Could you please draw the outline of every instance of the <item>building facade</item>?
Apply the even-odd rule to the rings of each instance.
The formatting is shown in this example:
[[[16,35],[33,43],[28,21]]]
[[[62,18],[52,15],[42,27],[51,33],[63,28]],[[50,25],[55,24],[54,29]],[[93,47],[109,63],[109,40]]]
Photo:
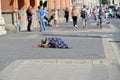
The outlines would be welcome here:
[[[33,10],[33,21],[32,25],[33,29],[34,27],[38,27],[39,26],[38,21],[37,12],[36,12],[38,5],[39,7],[40,1],[47,1],[47,7],[50,12],[52,9],[57,9],[59,13],[59,17],[61,17],[58,19],[62,20],[62,18],[61,18],[63,15],[63,8],[64,10],[67,6],[69,9],[70,5],[70,0],[1,0],[2,15],[3,15],[5,22],[6,29],[9,31],[9,30],[12,31],[16,30],[16,26],[15,25],[17,21],[17,14],[20,13],[21,15],[21,19],[20,23],[22,28],[22,30],[26,30],[27,28],[26,9],[29,7],[27,6],[32,6]],[[4,4],[5,2],[5,6]]]
[[[27,25],[26,14],[26,10],[29,5],[33,7],[33,13],[34,11],[33,20],[33,27],[35,27],[39,26],[36,12],[38,5],[39,7],[40,1],[47,1],[47,5],[48,11],[51,11],[53,9],[57,9],[59,13],[60,21],[58,22],[62,22],[63,19],[64,9],[67,7],[71,9],[73,5],[77,6],[77,8],[81,9],[84,4],[91,8],[95,7],[93,6],[98,6],[99,4],[99,0],[1,0],[1,2],[2,16],[4,17],[6,29],[9,30],[15,30],[16,26],[15,28],[15,24],[17,21],[17,13],[19,12],[21,15],[21,25],[23,30],[25,30]],[[114,4],[113,3],[119,6],[120,2],[120,0],[110,0],[110,4]]]
[[[1,0],[0,1],[0,35],[6,34],[7,33],[5,29],[5,22],[3,17],[1,13]]]
[[[66,7],[70,7],[70,0],[48,0],[48,9],[65,9]]]
[[[32,6],[33,10],[34,14],[35,13],[39,4],[39,0],[1,0],[1,4],[2,4],[1,6],[2,10],[2,14],[4,18],[5,22],[5,26],[7,31],[15,31],[16,33],[17,27],[16,23],[18,22],[17,15],[19,12],[21,16],[21,18],[20,22],[21,28],[22,30],[26,30],[27,28],[27,24],[26,9],[29,7],[27,6]],[[33,20],[38,20],[37,19],[36,14],[33,15]],[[38,22],[34,21],[32,25],[38,26],[37,25],[37,23]],[[4,5],[5,2],[7,4]]]

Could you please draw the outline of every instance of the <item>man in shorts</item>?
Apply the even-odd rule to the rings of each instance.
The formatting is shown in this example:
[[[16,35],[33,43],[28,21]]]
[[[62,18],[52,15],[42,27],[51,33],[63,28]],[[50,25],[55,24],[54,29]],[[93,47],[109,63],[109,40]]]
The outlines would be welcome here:
[[[83,7],[81,11],[82,23],[83,28],[85,28],[87,25],[88,16],[87,13],[86,5],[83,5]]]

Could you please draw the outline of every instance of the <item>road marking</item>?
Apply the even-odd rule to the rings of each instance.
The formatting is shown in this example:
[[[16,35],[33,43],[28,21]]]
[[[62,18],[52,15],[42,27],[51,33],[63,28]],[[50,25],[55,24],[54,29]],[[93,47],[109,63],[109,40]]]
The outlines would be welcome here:
[[[111,44],[113,49],[117,59],[119,65],[120,67],[120,51],[116,43],[112,41],[115,41],[111,38],[108,40],[112,42],[110,42]]]

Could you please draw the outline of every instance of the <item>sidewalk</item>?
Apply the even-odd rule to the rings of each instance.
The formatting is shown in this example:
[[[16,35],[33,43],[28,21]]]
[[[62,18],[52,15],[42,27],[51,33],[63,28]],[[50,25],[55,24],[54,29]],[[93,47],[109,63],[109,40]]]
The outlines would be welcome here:
[[[34,32],[30,32],[29,35],[23,32],[11,36],[5,37],[2,38],[0,44],[2,45],[7,45],[9,40],[11,40],[11,43],[6,47],[8,47],[13,55],[13,51],[17,54],[13,56],[20,55],[15,58],[16,60],[5,68],[5,69],[1,71],[0,76],[0,80],[82,80],[119,80],[120,78],[119,74],[120,74],[119,70],[117,66],[116,58],[112,47],[107,37],[107,35],[101,34],[100,35],[94,34],[88,34],[92,32],[95,33],[99,30],[96,26],[92,26],[96,24],[92,23],[89,27],[84,29],[81,27],[79,27],[79,30],[74,30],[71,22],[70,24],[62,24],[58,27],[48,27],[48,31],[41,33],[43,32],[36,32],[36,29]],[[72,49],[56,49],[46,48],[48,49],[38,48],[35,49],[30,46],[36,41],[34,40],[38,41],[42,36],[44,37],[51,36],[56,37],[60,37],[66,41],[67,41],[70,46],[72,46]],[[99,29],[104,33],[114,31],[114,26],[111,27],[105,24],[103,28],[104,29]],[[2,46],[0,49],[4,54],[4,47]],[[24,54],[22,58],[18,57]],[[16,49],[16,45],[23,45],[21,46],[17,46],[17,48]],[[81,35],[80,32],[84,32]],[[12,45],[12,47],[10,46],[9,45]],[[80,22],[79,25],[81,24]],[[24,39],[24,44],[23,42]],[[20,43],[15,43],[18,42]],[[5,52],[6,54],[6,49]],[[6,44],[5,43],[6,40]]]
[[[106,21],[103,21],[102,26],[102,28],[98,28],[95,21],[94,20],[90,20],[89,19],[88,24],[86,28],[82,28],[82,23],[81,22],[83,21],[79,20],[78,23],[78,28],[76,29],[74,29],[72,21],[71,21],[68,23],[60,23],[58,27],[54,27],[54,25],[52,26],[47,26],[47,31],[44,32],[53,33],[71,33],[69,32],[75,33],[79,33],[77,32],[84,33],[90,33],[88,32],[93,33],[107,33],[116,32],[117,30],[115,26],[114,26],[110,23],[111,24],[106,24]],[[39,25],[37,28],[33,28],[31,33],[38,33],[40,29],[39,30]],[[25,31],[20,31],[23,32],[27,32]]]
[[[72,43],[72,49],[67,50],[63,49],[41,49],[42,48],[36,49],[28,48],[31,53],[37,54],[36,51],[39,52],[39,54],[36,56],[40,56],[43,58],[41,59],[28,59],[24,57],[24,59],[19,59],[15,61],[8,66],[3,70],[1,71],[0,76],[0,80],[78,80],[82,79],[87,80],[118,80],[120,79],[119,74],[120,74],[116,63],[114,54],[111,46],[107,38],[103,38],[98,36],[91,36],[87,37],[83,37],[81,38],[77,37],[72,38],[66,37],[68,38],[63,37],[65,40],[69,39],[69,42],[71,42],[75,41],[77,43]],[[18,48],[20,49],[24,49],[22,48],[27,47],[27,45],[19,48],[19,45]],[[23,44],[22,45],[20,40],[19,42],[22,46]],[[40,54],[40,52],[44,52],[42,53]],[[44,54],[44,56],[42,55],[41,54]],[[78,44],[80,45],[77,45]],[[48,53],[49,52],[51,53]]]
[[[11,64],[3,73],[6,75],[0,75],[0,79],[3,80],[81,80],[79,79],[86,80],[107,80],[108,77],[107,76],[108,72],[105,66],[104,65],[100,65],[84,64],[67,64],[63,62],[64,63],[58,63],[60,62],[54,63],[54,61],[50,60],[46,60],[46,64],[44,60],[42,61],[43,60],[39,60],[37,61],[16,61],[17,65],[13,63],[14,64]]]
[[[78,28],[76,29],[74,29],[72,21],[71,21],[68,23],[62,23],[58,25],[60,26],[56,27],[52,26],[53,27],[47,27],[47,31],[50,32],[56,32],[54,33],[61,32],[67,32],[65,33],[72,32],[85,32],[98,33],[104,33],[115,32],[117,30],[116,27],[115,27],[110,23],[111,24],[106,24],[106,21],[103,21],[102,26],[102,28],[97,28],[96,22],[92,20],[89,20],[88,24],[86,28],[82,28],[82,24],[81,26],[82,22],[81,24],[82,21],[78,21]]]

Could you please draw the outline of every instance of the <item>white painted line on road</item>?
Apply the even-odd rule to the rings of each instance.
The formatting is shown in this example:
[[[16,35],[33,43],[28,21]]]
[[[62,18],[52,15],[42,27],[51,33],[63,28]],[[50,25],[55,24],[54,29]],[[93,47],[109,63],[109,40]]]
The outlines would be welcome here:
[[[110,43],[108,39],[109,38],[102,38],[104,51],[106,58],[107,63],[113,64],[116,63],[116,58],[114,52]]]
[[[119,66],[120,66],[120,51],[116,43],[115,42],[111,42],[112,47],[116,56]],[[110,41],[114,41],[111,37],[109,40]]]

